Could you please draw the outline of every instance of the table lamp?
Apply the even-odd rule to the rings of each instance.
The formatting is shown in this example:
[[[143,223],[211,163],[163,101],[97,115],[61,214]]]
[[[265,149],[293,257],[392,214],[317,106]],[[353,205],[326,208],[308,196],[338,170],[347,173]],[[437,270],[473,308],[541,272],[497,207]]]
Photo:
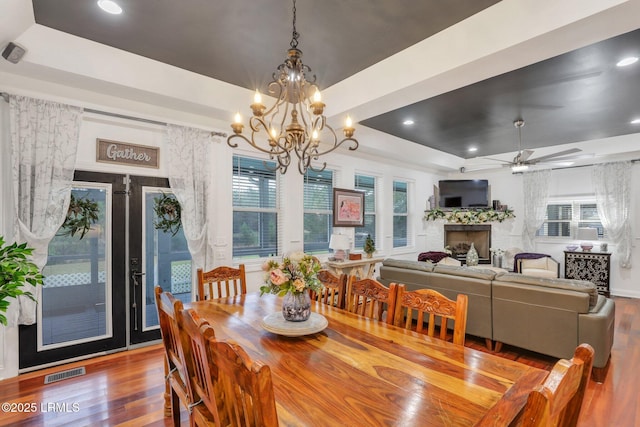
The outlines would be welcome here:
[[[593,241],[598,239],[597,228],[583,227],[578,228],[577,237],[580,242],[581,247],[583,252],[590,252],[593,247]]]
[[[329,244],[329,248],[333,250],[335,259],[339,261],[343,261],[346,257],[346,251],[350,248],[350,244],[349,239],[347,235],[339,234],[332,234],[330,240]]]

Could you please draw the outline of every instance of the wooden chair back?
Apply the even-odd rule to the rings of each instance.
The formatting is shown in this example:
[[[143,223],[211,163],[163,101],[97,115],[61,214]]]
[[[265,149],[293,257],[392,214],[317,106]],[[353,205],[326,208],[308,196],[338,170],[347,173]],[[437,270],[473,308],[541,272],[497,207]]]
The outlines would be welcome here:
[[[211,352],[218,371],[218,378],[223,389],[225,414],[230,426],[263,427],[279,426],[270,367],[257,361],[254,362],[240,346],[234,342],[210,340]]]
[[[171,409],[174,425],[180,425],[180,402],[188,411],[193,401],[193,395],[189,381],[189,369],[187,365],[189,355],[185,354],[182,343],[176,314],[183,310],[182,302],[174,297],[170,292],[163,292],[162,287],[155,287],[155,297],[162,339],[165,351],[165,364],[167,388],[165,392],[165,399],[171,398]]]
[[[247,293],[246,282],[245,267],[243,263],[236,268],[225,266],[221,266],[205,272],[201,269],[197,269],[198,283],[198,301],[221,298],[229,296],[242,295]]]
[[[421,289],[414,291],[407,291],[404,284],[398,284],[398,293],[396,303],[394,324],[409,329],[413,329],[414,312],[417,312],[416,331],[422,333],[425,319],[428,323],[427,336],[435,337],[435,327],[439,323],[439,339],[447,340],[449,321],[453,321],[453,336],[452,340],[454,344],[464,345],[467,319],[468,297],[463,294],[458,294],[456,301],[451,300],[435,290],[427,289]]]
[[[347,295],[346,310],[366,317],[383,321],[390,324],[393,323],[397,292],[397,286],[394,282],[388,287],[373,279],[368,278],[357,280],[355,276],[350,276],[347,288]]]
[[[576,426],[591,372],[593,362],[594,350],[589,344],[582,344],[577,347],[571,360],[562,359],[558,361],[542,385],[538,386],[530,393],[521,418],[521,425],[526,427],[537,426],[571,427]]]
[[[322,303],[340,308],[345,308],[345,300],[348,277],[345,273],[337,276],[327,270],[320,270],[317,275],[319,280],[323,285],[323,289],[318,292],[310,291],[311,299]]]
[[[188,345],[191,356],[191,363],[188,364],[191,387],[193,391],[195,404],[191,408],[193,421],[196,426],[227,425],[221,422],[220,413],[224,413],[221,406],[223,401],[219,383],[217,379],[218,375],[210,353],[209,340],[215,340],[215,331],[207,321],[199,317],[194,310],[184,310],[176,314],[183,343]]]

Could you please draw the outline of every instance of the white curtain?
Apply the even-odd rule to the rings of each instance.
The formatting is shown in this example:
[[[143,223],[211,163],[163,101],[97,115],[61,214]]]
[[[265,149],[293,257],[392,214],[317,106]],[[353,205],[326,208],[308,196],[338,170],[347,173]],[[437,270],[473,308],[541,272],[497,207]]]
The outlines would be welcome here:
[[[48,244],[64,221],[68,209],[79,137],[82,109],[76,107],[20,96],[10,96],[10,123],[14,200],[16,224],[15,231],[16,241],[25,242],[34,249],[33,261],[41,270],[47,262]],[[24,297],[19,296],[19,324],[33,324],[36,320],[36,302]],[[40,301],[41,289],[28,285],[29,291]]]
[[[182,225],[192,259],[193,267],[208,270],[213,267],[213,246],[209,237],[208,221],[214,217],[210,211],[209,171],[211,167],[210,150],[212,139],[211,133],[203,130],[173,125],[167,125],[167,133],[169,158],[169,179],[170,185],[181,205],[182,219]]]
[[[631,268],[631,257],[632,235],[629,215],[631,199],[631,182],[632,162],[617,162],[615,163],[595,164],[593,170],[593,179],[599,216],[610,240],[616,245],[616,249],[619,255],[619,265],[623,268]]]
[[[546,214],[546,209],[549,191],[549,186],[551,170],[541,170],[523,174],[523,191],[524,199],[523,228],[522,235],[524,248],[528,251],[533,251],[535,247],[535,236],[538,229],[543,225]]]

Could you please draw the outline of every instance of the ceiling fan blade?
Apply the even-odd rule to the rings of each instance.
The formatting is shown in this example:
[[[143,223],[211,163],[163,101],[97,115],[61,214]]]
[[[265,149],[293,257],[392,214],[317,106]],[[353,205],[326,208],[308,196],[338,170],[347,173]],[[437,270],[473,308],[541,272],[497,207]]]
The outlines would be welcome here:
[[[463,173],[481,171],[496,170],[500,169],[503,166],[509,166],[507,165],[472,165],[470,166],[464,166],[459,169],[460,172]]]
[[[530,150],[526,149],[527,150],[523,150],[520,154],[520,161],[526,161],[534,152],[534,150]]]
[[[486,157],[481,158],[485,160],[490,160],[500,162],[508,165],[512,163],[511,161],[501,159]]]
[[[535,158],[528,161],[528,163],[532,164],[562,156],[582,151],[581,149],[577,148],[572,148],[574,149],[570,149],[547,155]]]

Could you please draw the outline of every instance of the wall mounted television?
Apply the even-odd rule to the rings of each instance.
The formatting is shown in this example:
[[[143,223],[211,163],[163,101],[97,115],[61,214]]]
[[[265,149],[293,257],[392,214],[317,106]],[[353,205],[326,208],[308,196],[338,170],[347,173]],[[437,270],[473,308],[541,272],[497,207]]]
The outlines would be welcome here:
[[[490,205],[490,200],[488,180],[439,180],[439,208],[488,208]]]

